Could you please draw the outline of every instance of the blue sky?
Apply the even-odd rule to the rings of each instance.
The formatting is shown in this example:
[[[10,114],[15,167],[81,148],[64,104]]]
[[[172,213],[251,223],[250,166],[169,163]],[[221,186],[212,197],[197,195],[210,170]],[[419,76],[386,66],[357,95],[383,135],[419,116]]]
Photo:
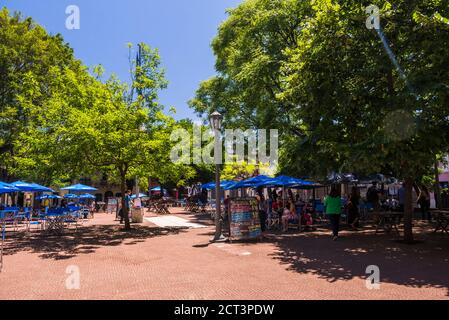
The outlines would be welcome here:
[[[166,70],[166,76],[169,82],[169,88],[161,92],[160,100],[166,107],[173,106],[178,110],[175,118],[195,118],[193,111],[188,108],[187,101],[192,98],[199,83],[215,74],[214,67],[215,60],[210,44],[217,31],[219,24],[226,19],[226,9],[236,7],[243,0],[0,0],[0,7],[6,6],[10,11],[20,10],[24,16],[30,16],[52,34],[60,33],[75,51],[75,56],[88,66],[102,64],[108,73],[115,72],[122,81],[129,81],[127,43],[145,42],[154,47],[159,48],[163,65]],[[69,30],[64,26],[67,16],[65,12],[68,5],[77,5],[80,10],[80,30]]]

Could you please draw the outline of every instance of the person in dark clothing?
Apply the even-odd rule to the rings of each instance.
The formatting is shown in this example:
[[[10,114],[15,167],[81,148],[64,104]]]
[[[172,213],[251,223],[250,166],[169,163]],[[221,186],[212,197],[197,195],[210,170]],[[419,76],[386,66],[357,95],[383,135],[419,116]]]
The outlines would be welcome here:
[[[367,202],[372,205],[373,213],[373,218],[374,224],[378,222],[380,218],[380,202],[379,191],[377,187],[377,182],[373,181],[372,185],[367,191]]]
[[[353,187],[350,194],[347,205],[348,213],[348,223],[352,228],[356,230],[359,226],[359,208],[360,198],[357,187]]]
[[[428,221],[431,221],[431,215],[429,210],[430,208],[430,195],[428,190],[426,186],[422,186],[419,196],[417,201],[421,208],[422,220],[424,220],[427,218]]]
[[[379,208],[379,191],[377,187],[377,182],[373,182],[371,187],[367,189],[367,201],[373,206],[374,212],[378,212]]]
[[[277,201],[278,197],[277,193],[275,189],[273,189],[272,192],[272,197],[273,201]]]
[[[128,190],[125,195],[125,203],[127,210],[128,214],[130,213],[131,203],[131,192],[132,191]],[[120,220],[120,224],[123,224],[125,217],[124,208],[121,208],[119,212]]]

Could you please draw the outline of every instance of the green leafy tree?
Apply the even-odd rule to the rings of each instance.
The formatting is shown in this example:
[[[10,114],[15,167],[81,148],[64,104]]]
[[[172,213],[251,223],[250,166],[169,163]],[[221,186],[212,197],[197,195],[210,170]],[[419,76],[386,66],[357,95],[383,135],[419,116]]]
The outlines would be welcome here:
[[[63,40],[60,35],[51,36],[40,26],[34,23],[31,18],[24,19],[17,13],[11,15],[5,7],[0,12],[0,152],[0,162],[1,178],[6,180],[15,176],[35,178],[42,177],[41,182],[47,182],[52,179],[48,176],[56,176],[57,168],[52,166],[52,160],[48,158],[37,158],[33,159],[18,157],[20,145],[18,140],[31,121],[30,110],[26,104],[31,103],[44,112],[50,108],[47,104],[57,94],[61,100],[67,97],[58,94],[59,87],[64,86],[62,79],[69,80],[86,77],[87,73],[81,63],[73,57],[73,51]],[[35,141],[31,148],[52,148],[42,141]],[[35,171],[40,169],[40,173]]]

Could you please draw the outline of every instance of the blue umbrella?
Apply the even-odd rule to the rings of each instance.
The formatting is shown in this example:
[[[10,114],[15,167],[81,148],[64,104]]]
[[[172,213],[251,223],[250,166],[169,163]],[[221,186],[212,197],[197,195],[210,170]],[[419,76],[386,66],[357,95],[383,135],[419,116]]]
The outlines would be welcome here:
[[[78,195],[74,194],[66,194],[65,196],[64,194],[64,199],[78,199],[79,197]]]
[[[1,182],[0,183],[0,194],[7,193],[12,193],[20,191],[19,189],[12,185],[7,183]]]
[[[204,184],[200,186],[200,189],[208,189],[208,190],[212,188],[215,184],[215,182],[210,182],[205,184]]]
[[[258,183],[255,187],[282,187],[283,189],[283,206],[285,206],[285,187],[289,187],[305,185],[313,185],[313,183],[304,180],[291,177],[287,176],[278,176],[278,177]]]
[[[84,195],[80,195],[79,198],[82,199],[95,199],[97,198],[93,195],[89,194],[82,194]]]
[[[235,185],[239,182],[234,181],[230,181],[229,183],[223,186],[222,187],[223,190],[231,190],[235,189]]]
[[[39,200],[54,199],[60,199],[63,197],[56,195],[50,195],[44,194],[46,195],[39,196],[34,199]]]
[[[17,181],[10,184],[12,185],[22,192],[42,192],[44,191],[34,185],[33,184],[21,181]]]
[[[254,177],[253,177],[239,182],[232,186],[232,189],[246,188],[250,187],[253,188],[258,186],[262,183],[273,180],[269,177],[264,175],[259,175]]]
[[[89,192],[95,191],[99,190],[93,187],[88,186],[81,184],[77,184],[67,187],[60,189],[62,190],[66,190],[74,192]]]
[[[34,199],[39,201],[41,200],[44,200],[49,199],[49,195],[40,195],[42,196],[38,196]]]
[[[38,189],[39,189],[40,192],[54,192],[54,190],[50,188],[40,185],[36,183],[31,183],[31,187],[32,186]]]
[[[257,184],[256,187],[267,186],[278,186],[287,187],[292,186],[307,185],[311,185],[315,184],[313,182],[309,182],[304,180],[292,177],[286,176],[278,176],[278,177],[265,181],[262,182]]]
[[[235,185],[236,183],[236,182],[228,180],[224,180],[220,182],[220,188],[224,190],[229,190],[230,187]],[[216,186],[215,182],[211,182],[201,186],[200,188],[209,190],[213,190],[217,187]]]
[[[160,192],[162,192],[162,190],[160,186],[156,187],[153,188],[149,190],[151,191]],[[163,189],[163,193],[166,194],[167,192],[167,190],[165,189]]]

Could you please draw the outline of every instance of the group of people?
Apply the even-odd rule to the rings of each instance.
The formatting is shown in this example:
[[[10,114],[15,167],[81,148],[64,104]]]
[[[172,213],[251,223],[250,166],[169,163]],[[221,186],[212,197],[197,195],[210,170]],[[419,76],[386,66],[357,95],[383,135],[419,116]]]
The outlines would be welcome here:
[[[287,231],[289,223],[299,223],[306,228],[310,228],[313,224],[312,214],[314,211],[313,203],[301,200],[299,194],[293,195],[293,191],[289,190],[287,195],[283,195],[282,191],[278,192],[275,190],[269,190],[267,199],[266,200],[262,191],[258,189],[256,199],[257,199],[259,214],[261,222],[262,233],[265,233],[268,220],[274,217],[278,217],[283,231]]]

